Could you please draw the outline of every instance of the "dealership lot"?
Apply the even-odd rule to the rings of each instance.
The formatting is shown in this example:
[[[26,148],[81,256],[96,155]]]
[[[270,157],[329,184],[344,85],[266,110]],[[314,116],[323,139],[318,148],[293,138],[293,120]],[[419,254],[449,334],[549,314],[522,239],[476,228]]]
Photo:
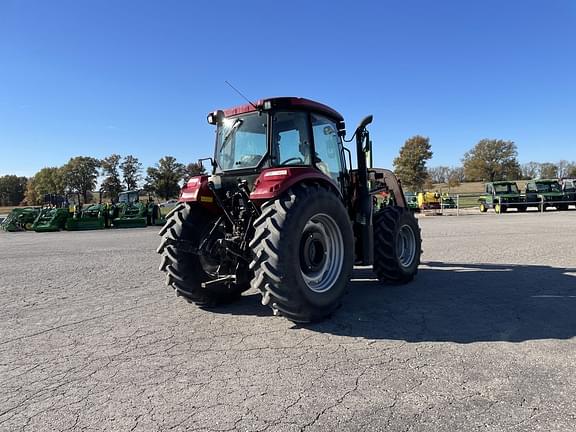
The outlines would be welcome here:
[[[335,430],[492,431],[573,430],[576,424],[576,338],[576,210],[566,212],[430,217],[419,217],[423,238],[423,263],[416,281],[404,287],[379,286],[368,269],[357,268],[341,309],[327,322],[300,327],[276,316],[259,303],[259,294],[250,291],[237,303],[208,312],[175,298],[173,291],[164,286],[155,251],[159,239],[154,228],[108,231],[44,233],[0,233],[0,430],[90,430],[331,431]]]

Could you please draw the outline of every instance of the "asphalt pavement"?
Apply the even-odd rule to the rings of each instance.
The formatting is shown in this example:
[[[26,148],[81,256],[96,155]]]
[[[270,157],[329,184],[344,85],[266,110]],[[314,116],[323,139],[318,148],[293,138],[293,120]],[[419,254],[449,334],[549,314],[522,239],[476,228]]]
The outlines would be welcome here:
[[[576,431],[576,211],[523,214],[420,217],[423,239],[423,263],[415,281],[403,287],[379,285],[368,268],[357,268],[341,308],[327,322],[297,327],[260,304],[259,294],[250,291],[235,304],[207,312],[185,302],[164,285],[159,265],[157,228],[55,233],[0,233],[0,430],[13,431],[406,431]]]

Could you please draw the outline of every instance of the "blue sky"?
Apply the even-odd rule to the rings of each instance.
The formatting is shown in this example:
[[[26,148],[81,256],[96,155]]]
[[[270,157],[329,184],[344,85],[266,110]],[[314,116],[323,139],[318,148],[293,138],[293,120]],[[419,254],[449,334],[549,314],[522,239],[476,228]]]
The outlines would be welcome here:
[[[389,167],[405,139],[418,133],[430,137],[434,156],[429,165],[458,165],[463,154],[482,138],[512,139],[518,145],[520,162],[576,160],[576,2],[570,0],[462,1],[421,0],[349,2],[271,1],[218,2],[119,0],[1,0],[0,5],[0,174],[31,175],[44,166],[59,166],[75,155],[107,156],[112,153],[137,155],[146,167],[169,153],[185,163],[212,154],[214,132],[206,122],[206,112],[244,103],[223,81],[227,79],[252,99],[270,96],[302,96],[322,101],[344,114],[350,131],[365,114],[374,114],[372,133],[376,165]]]

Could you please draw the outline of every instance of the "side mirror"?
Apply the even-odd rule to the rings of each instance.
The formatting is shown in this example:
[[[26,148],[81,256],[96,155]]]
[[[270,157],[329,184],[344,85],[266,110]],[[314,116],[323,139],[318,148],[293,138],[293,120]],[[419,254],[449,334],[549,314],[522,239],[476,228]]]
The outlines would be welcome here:
[[[209,124],[214,125],[221,124],[225,116],[224,112],[222,110],[218,110],[211,113],[207,115],[207,120]]]
[[[342,138],[345,137],[346,133],[346,129],[345,122],[342,120],[337,123],[337,132],[338,136]]]

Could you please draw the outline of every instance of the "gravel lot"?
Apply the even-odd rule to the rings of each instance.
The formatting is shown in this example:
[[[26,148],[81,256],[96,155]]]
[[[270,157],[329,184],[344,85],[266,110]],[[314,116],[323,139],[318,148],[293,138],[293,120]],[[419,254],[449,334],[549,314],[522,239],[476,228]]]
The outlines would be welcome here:
[[[403,287],[378,286],[368,269],[357,269],[342,308],[327,322],[300,328],[259,305],[259,295],[250,291],[237,304],[206,312],[177,298],[164,284],[155,249],[159,240],[155,228],[96,232],[26,233],[0,233],[0,430],[58,431],[69,430],[162,431],[166,430],[253,431],[408,431],[567,431],[576,429],[576,211],[564,212],[420,218],[424,242],[423,264],[415,282]]]

